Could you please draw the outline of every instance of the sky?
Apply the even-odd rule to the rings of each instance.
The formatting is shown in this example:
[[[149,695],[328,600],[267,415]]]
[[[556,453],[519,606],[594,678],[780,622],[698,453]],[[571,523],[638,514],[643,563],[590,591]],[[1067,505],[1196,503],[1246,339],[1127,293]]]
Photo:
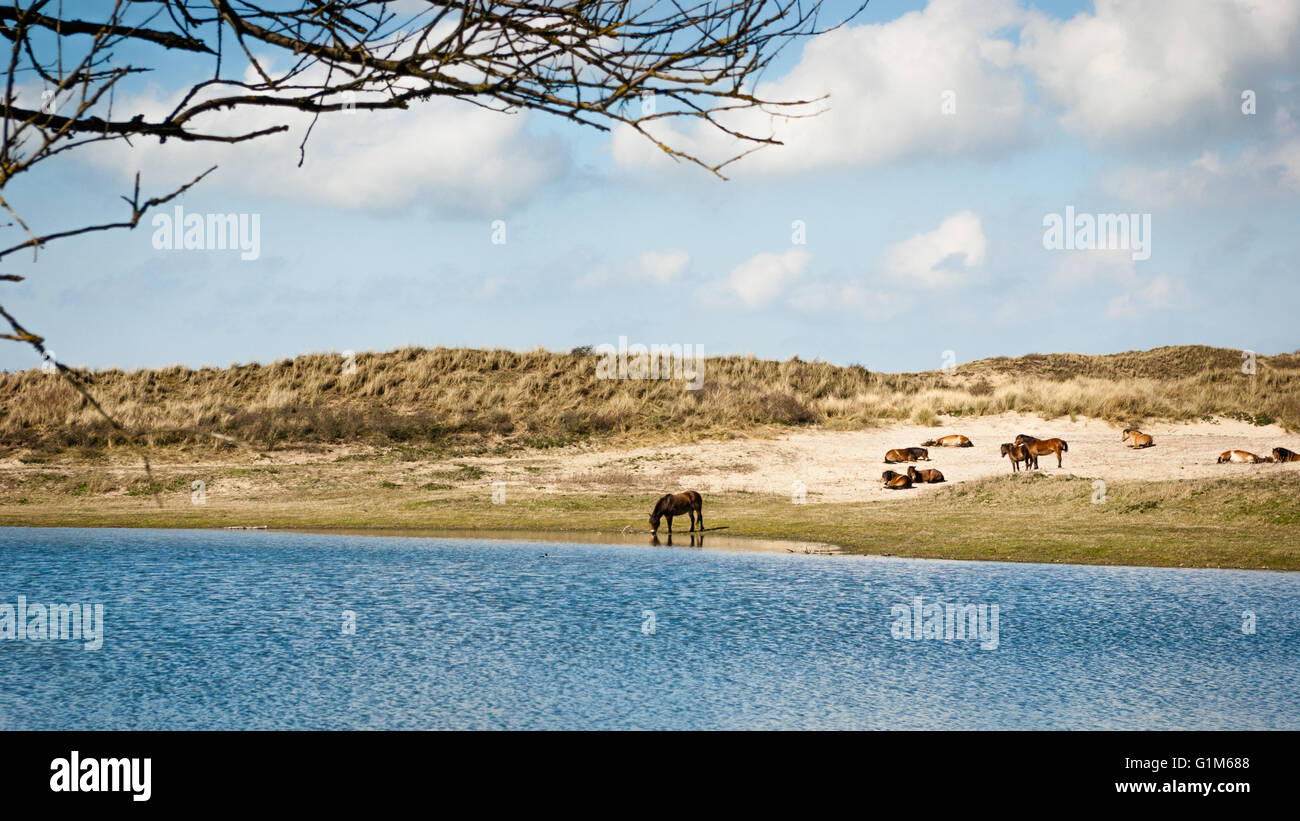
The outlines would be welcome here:
[[[303,122],[279,113],[221,114],[223,127],[288,121],[292,132],[237,146],[116,143],[66,154],[7,186],[4,196],[41,232],[114,218],[137,170],[146,194],[165,191],[216,164],[219,169],[176,202],[186,214],[236,214],[259,227],[257,250],[162,248],[150,216],[134,231],[99,232],[7,258],[1,267],[28,280],[3,284],[3,304],[67,363],[92,368],[269,362],[311,351],[381,351],[405,345],[567,349],[618,343],[701,345],[705,353],[812,359],[889,371],[922,370],[992,356],[1056,352],[1104,353],[1179,344],[1204,344],[1272,353],[1300,349],[1300,199],[1300,5],[1291,0],[1122,0],[1026,3],[1013,0],[874,1],[850,25],[790,47],[757,84],[760,96],[830,99],[819,117],[758,124],[783,140],[728,167],[728,181],[669,157],[626,128],[603,133],[539,113],[497,114],[454,99],[421,104],[403,112],[358,112],[321,119],[297,168]],[[200,65],[168,56],[131,87],[127,104],[152,113],[173,100]],[[720,135],[683,121],[655,135],[709,156],[730,148]],[[0,345],[0,369],[38,367],[30,347]],[[1098,242],[1086,222],[1109,225],[1116,248]],[[1069,243],[1048,236],[1054,217],[1064,227]]]

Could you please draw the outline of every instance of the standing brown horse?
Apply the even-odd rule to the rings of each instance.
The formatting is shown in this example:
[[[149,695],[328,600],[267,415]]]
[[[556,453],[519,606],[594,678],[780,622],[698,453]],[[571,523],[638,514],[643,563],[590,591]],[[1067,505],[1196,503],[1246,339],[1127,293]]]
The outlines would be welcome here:
[[[1027,470],[1032,463],[1033,458],[1030,454],[1027,447],[1021,444],[1003,443],[1001,446],[1001,455],[1005,457],[1009,457],[1013,466],[1013,473],[1020,471],[1020,462],[1024,462]]]
[[[1038,469],[1038,456],[1055,453],[1058,460],[1058,468],[1062,466],[1062,452],[1068,452],[1068,444],[1060,438],[1041,440],[1031,436],[1021,434],[1016,437],[1015,444],[1024,445],[1032,458],[1033,468]]]
[[[674,516],[686,513],[690,515],[691,525],[689,533],[695,530],[697,514],[700,530],[704,531],[704,526],[702,514],[702,497],[697,491],[689,490],[676,494],[668,494],[659,499],[649,517],[649,523],[653,533],[657,533],[661,517],[666,517],[667,521],[668,533],[672,534],[672,521]]]

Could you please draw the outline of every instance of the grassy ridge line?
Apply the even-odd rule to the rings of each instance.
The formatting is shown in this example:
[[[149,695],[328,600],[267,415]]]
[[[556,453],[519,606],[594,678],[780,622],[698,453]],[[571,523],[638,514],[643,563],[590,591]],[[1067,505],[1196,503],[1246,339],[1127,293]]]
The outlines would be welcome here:
[[[1300,475],[1288,474],[1263,480],[1245,478],[1108,484],[1106,503],[1094,505],[1091,480],[1030,474],[961,483],[920,498],[880,503],[790,504],[789,499],[744,493],[715,494],[706,499],[706,520],[711,527],[727,526],[726,535],[836,543],[850,552],[908,557],[1151,566],[1300,570]],[[33,491],[21,501],[8,494],[0,500],[0,526],[212,527],[234,525],[371,529],[377,533],[397,529],[602,531],[644,530],[653,499],[619,493],[551,494],[513,490],[506,504],[492,504],[486,488],[464,486],[439,491],[392,485],[362,487],[301,486],[292,474],[281,473],[254,484],[235,497],[212,495],[203,506],[190,504],[187,486],[165,494],[161,510],[149,498],[119,495],[86,500],[71,492]]]
[[[888,374],[795,359],[777,363],[741,356],[707,358],[702,388],[687,392],[678,380],[597,380],[595,354],[411,348],[357,356],[354,374],[344,374],[340,355],[311,354],[266,365],[95,372],[95,394],[130,434],[117,433],[64,381],[36,370],[0,375],[0,456],[24,450],[52,453],[71,448],[100,449],[133,441],[153,446],[199,444],[230,448],[207,434],[216,432],[268,449],[319,444],[410,445],[444,452],[561,445],[588,439],[635,439],[670,434],[687,438],[718,437],[775,425],[819,425],[847,430],[905,418],[929,425],[941,415],[974,416],[1016,411],[1052,418],[1076,414],[1124,424],[1144,419],[1181,420],[1230,415],[1300,430],[1300,355],[1258,356],[1256,376],[1243,375],[1241,352],[1193,345],[1098,356],[1057,354],[983,360],[959,366],[953,373]]]

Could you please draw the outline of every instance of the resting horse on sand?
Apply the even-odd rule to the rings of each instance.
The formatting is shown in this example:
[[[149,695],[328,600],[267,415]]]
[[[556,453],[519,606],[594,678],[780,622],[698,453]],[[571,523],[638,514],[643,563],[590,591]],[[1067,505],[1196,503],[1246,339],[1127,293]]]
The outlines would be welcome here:
[[[668,494],[659,499],[649,517],[649,523],[653,533],[657,533],[661,517],[666,517],[668,533],[672,534],[672,522],[674,515],[689,514],[691,522],[690,533],[695,530],[697,514],[700,530],[704,531],[704,526],[702,514],[702,497],[698,492],[690,490],[675,494]]]
[[[960,434],[953,434],[934,439],[929,440],[923,443],[923,447],[973,447],[973,444],[969,438]]]
[[[928,450],[923,447],[911,447],[907,448],[892,449],[886,453],[884,460],[886,464],[924,460],[929,461]]]
[[[1068,444],[1060,438],[1041,440],[1031,436],[1021,434],[1016,437],[1015,444],[1025,446],[1032,458],[1033,467],[1037,468],[1037,457],[1054,453],[1058,460],[1058,468],[1062,466],[1062,452],[1068,452]]]
[[[1123,431],[1121,442],[1128,441],[1131,448],[1143,448],[1153,446],[1153,439],[1150,435],[1142,433],[1138,429],[1130,428]]]
[[[913,486],[912,478],[905,474],[900,474],[891,470],[885,470],[882,475],[883,485],[885,489],[907,489]]]
[[[1222,453],[1217,459],[1217,463],[1264,463],[1274,461],[1273,457],[1262,457],[1246,451],[1240,450],[1230,450]]]
[[[1274,461],[1280,463],[1300,461],[1300,455],[1283,447],[1277,447],[1273,449],[1272,454]]]

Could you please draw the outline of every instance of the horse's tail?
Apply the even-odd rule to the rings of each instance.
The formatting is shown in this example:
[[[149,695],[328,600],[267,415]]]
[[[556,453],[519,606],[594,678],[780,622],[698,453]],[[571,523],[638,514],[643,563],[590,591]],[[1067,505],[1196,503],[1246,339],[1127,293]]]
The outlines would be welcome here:
[[[1065,440],[1061,440],[1062,450],[1066,452],[1068,452],[1068,444]]]

